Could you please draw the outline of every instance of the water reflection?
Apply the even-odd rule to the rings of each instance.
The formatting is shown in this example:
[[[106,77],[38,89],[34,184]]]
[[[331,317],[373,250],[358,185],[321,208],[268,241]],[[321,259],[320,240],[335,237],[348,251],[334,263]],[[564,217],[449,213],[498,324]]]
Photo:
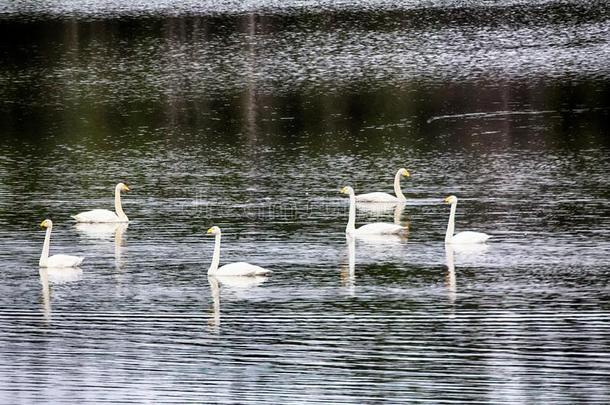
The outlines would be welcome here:
[[[39,270],[40,280],[42,288],[43,312],[45,321],[48,322],[51,320],[51,307],[50,290],[49,283],[48,268],[40,268]]]
[[[208,282],[210,286],[211,294],[213,302],[212,313],[209,319],[208,324],[210,327],[210,331],[214,333],[220,333],[220,290],[219,283],[217,278],[213,276],[208,276]]]
[[[208,282],[210,286],[211,294],[213,303],[212,314],[208,322],[212,331],[215,333],[220,333],[220,322],[221,318],[220,311],[221,287],[229,291],[237,292],[257,287],[258,286],[268,280],[268,276],[220,276],[208,275]]]
[[[347,288],[348,291],[351,296],[355,296],[355,246],[356,242],[355,238],[351,236],[346,236],[347,252],[347,263],[342,264],[340,275],[342,285]]]
[[[58,285],[80,281],[82,278],[83,270],[77,267],[71,268],[47,268],[41,267],[39,270],[40,281],[42,289],[43,315],[46,322],[50,322],[52,313],[51,294],[50,284],[53,283]]]
[[[115,229],[114,234],[114,248],[115,266],[116,270],[121,270],[125,263],[124,262],[122,254],[124,239],[124,234],[128,227],[128,224],[118,224]]]
[[[110,240],[113,236],[116,242],[117,229],[121,228],[120,235],[128,228],[128,224],[122,223],[89,223],[81,222],[75,224],[74,227],[81,236],[91,239],[96,240]]]
[[[124,240],[124,235],[130,224],[124,223],[76,223],[74,226],[80,236],[89,239],[98,243],[112,239],[114,243],[114,260],[116,270],[120,270],[125,264],[122,256]]]
[[[449,244],[445,244],[446,268],[447,266],[446,283],[449,303],[452,305],[455,303],[457,291],[456,283],[456,279],[454,259],[454,248]]]

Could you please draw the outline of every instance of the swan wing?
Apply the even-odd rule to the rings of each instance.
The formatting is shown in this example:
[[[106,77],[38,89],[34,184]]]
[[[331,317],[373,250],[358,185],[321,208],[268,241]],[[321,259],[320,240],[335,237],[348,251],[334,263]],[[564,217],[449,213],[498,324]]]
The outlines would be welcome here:
[[[453,236],[451,240],[452,244],[466,244],[485,243],[491,236],[485,233],[468,231],[464,231],[457,234]]]
[[[355,196],[357,202],[396,202],[400,201],[398,198],[390,194],[382,192],[371,192],[373,193],[360,194]]]
[[[244,262],[235,262],[223,266],[217,269],[212,275],[219,276],[250,276],[263,275],[271,273],[271,271],[258,266],[252,265],[248,263]]]
[[[362,226],[356,230],[356,235],[362,235],[385,234],[398,234],[406,231],[406,229],[400,225],[392,223],[370,223]]]
[[[85,257],[67,255],[61,254],[51,256],[47,260],[47,267],[60,268],[64,267],[65,268],[76,267],[80,265],[83,261]]]
[[[77,222],[96,223],[121,222],[116,213],[112,211],[103,209],[96,209],[77,214],[77,215],[72,216]]]

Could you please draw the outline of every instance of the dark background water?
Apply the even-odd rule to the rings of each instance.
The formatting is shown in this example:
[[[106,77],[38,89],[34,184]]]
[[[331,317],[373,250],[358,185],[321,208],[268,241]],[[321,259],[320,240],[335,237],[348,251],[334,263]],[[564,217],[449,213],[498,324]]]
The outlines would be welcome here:
[[[414,2],[377,1],[361,2],[120,2],[117,1],[0,2],[0,402],[261,402],[453,402],[609,402],[609,202],[610,14],[607,2],[540,1]],[[402,184],[409,201],[398,219],[409,227],[409,240],[357,241],[350,271],[350,248],[343,237],[348,205],[337,189],[349,183],[359,192],[392,190],[393,173],[403,166],[413,175]],[[244,260],[275,270],[273,276],[256,286],[220,284],[218,295],[206,276],[214,242],[203,234],[213,224],[223,227],[222,263]],[[117,181],[127,181],[133,191],[124,196],[124,209],[132,221],[126,230],[77,228],[68,216],[92,208],[112,208],[112,190]],[[494,236],[484,251],[446,252],[442,243],[449,209],[440,202],[448,193],[459,196],[457,230],[482,230]],[[44,235],[36,226],[47,216],[55,221],[51,251],[87,256],[80,272],[40,273],[37,265]],[[392,210],[385,213],[358,211],[358,222],[392,220]]]

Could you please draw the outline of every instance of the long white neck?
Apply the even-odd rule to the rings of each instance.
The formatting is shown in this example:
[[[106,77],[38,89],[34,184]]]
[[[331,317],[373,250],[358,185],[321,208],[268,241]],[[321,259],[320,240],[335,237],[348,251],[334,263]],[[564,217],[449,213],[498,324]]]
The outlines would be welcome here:
[[[394,181],[394,191],[397,198],[402,201],[406,201],[406,197],[404,195],[401,190],[400,180],[402,175],[400,170],[396,173]]]
[[[47,262],[49,255],[50,241],[50,237],[52,229],[52,225],[47,227],[46,232],[44,243],[39,263],[39,266],[45,266]]]
[[[449,220],[445,237],[445,244],[450,244],[452,240],[454,233],[455,221],[455,217],[457,202],[455,202],[451,204],[451,208]]]
[[[354,189],[350,189],[349,194],[350,205],[349,206],[349,218],[348,223],[346,229],[346,234],[350,234],[354,232],[355,230],[356,205],[355,198],[355,194],[353,190]]]
[[[127,222],[129,220],[128,219],[124,212],[122,208],[121,199],[121,186],[117,185],[115,189],[115,211],[120,220],[123,221]]]
[[[208,271],[208,274],[213,274],[218,268],[219,264],[220,252],[221,234],[220,232],[215,235],[215,242],[214,251],[213,255],[212,262]]]

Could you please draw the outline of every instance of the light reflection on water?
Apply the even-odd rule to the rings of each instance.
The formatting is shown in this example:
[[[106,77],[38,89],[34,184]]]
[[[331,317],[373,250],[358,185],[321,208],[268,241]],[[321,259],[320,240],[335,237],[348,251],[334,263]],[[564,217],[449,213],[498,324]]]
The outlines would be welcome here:
[[[1,41],[0,86],[0,228],[0,402],[81,403],[85,401],[133,402],[352,403],[410,400],[421,402],[608,402],[609,345],[608,286],[610,207],[608,116],[608,16],[604,6],[548,1],[513,1],[465,8],[453,1],[428,2],[430,7],[385,1],[327,3],[314,14],[308,1],[297,10],[278,2],[180,2],[149,2],[134,4],[71,1],[49,7],[25,1],[0,5],[5,29],[23,33]],[[393,174],[405,166],[412,176],[401,183],[408,202],[402,207],[360,207],[356,222],[393,221],[409,227],[408,238],[346,240],[347,202],[338,189],[349,184],[358,192],[392,191]],[[214,243],[204,233],[213,224],[223,228],[221,263],[244,260],[273,270],[272,276],[257,281],[207,277]],[[69,216],[90,208],[112,208],[113,186],[126,180],[132,190],[122,198],[130,226],[74,225]],[[493,235],[487,248],[446,250],[443,241],[450,209],[441,200],[451,193],[460,197],[455,230],[477,230]],[[55,221],[50,252],[84,255],[83,269],[60,273],[36,267],[45,233],[35,227],[46,216]],[[243,16],[253,8],[271,12]]]

